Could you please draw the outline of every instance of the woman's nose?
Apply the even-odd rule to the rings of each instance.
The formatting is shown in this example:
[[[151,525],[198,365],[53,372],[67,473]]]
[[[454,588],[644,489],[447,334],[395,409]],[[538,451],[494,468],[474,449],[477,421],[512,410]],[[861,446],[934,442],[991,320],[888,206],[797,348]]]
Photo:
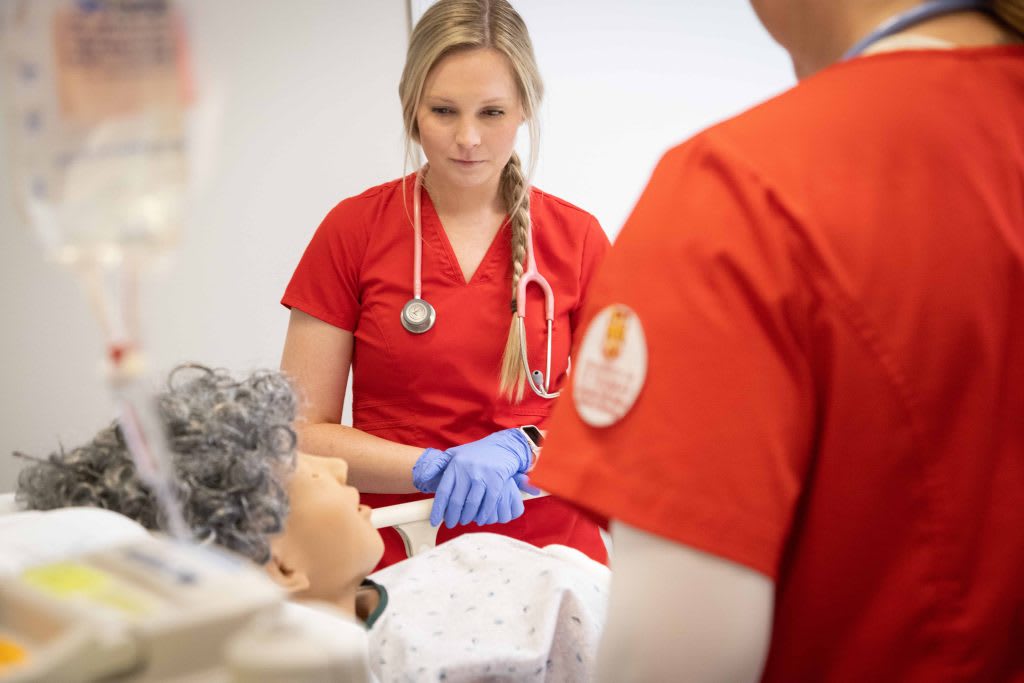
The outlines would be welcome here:
[[[460,120],[456,132],[456,143],[461,147],[474,147],[479,144],[480,140],[479,132],[475,121],[464,119]]]

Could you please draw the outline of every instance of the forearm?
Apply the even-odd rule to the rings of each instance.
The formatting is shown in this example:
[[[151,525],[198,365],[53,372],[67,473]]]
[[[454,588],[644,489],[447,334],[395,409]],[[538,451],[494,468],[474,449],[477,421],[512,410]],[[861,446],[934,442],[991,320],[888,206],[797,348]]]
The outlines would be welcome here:
[[[361,491],[369,493],[411,493],[416,491],[412,481],[412,467],[424,451],[424,447],[396,443],[344,425],[329,423],[300,425],[299,430],[299,450],[317,455],[344,459],[348,465],[348,482]]]
[[[746,567],[613,521],[612,534],[615,557],[607,624],[598,655],[599,682],[680,680],[749,683],[760,679],[770,640],[775,588],[770,578]]]

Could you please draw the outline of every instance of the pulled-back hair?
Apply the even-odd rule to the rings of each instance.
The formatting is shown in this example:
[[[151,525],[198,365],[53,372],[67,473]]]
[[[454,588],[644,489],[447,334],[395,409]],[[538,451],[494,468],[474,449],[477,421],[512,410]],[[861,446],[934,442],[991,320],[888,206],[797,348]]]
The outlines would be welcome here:
[[[1019,33],[1024,35],[1024,0],[992,0],[993,9],[1000,19]]]
[[[536,163],[539,138],[537,115],[543,95],[543,86],[525,23],[507,0],[439,0],[426,11],[413,29],[399,89],[406,135],[407,162],[412,160],[413,143],[419,143],[419,131],[416,116],[422,99],[425,82],[431,70],[442,58],[456,51],[483,48],[493,49],[506,57],[512,69],[530,136],[530,162],[528,171],[524,171],[518,155],[514,152],[502,172],[499,192],[510,218],[512,271],[511,299],[514,303],[519,281],[524,271],[530,218],[530,183]],[[518,324],[513,310],[508,341],[502,358],[499,378],[501,394],[517,402],[522,399],[525,383]]]
[[[211,541],[262,564],[270,559],[269,535],[281,532],[289,508],[285,482],[294,465],[296,440],[291,424],[296,414],[296,401],[290,382],[279,372],[258,371],[238,382],[224,371],[187,364],[172,371],[167,388],[157,396],[159,414],[164,425],[176,475],[177,496],[182,503],[186,523],[199,541]],[[69,451],[61,450],[26,467],[19,475],[15,501],[27,509],[43,510],[72,506],[94,506],[118,512],[155,531],[165,526],[155,496],[140,479],[117,423],[102,429],[89,443]]]

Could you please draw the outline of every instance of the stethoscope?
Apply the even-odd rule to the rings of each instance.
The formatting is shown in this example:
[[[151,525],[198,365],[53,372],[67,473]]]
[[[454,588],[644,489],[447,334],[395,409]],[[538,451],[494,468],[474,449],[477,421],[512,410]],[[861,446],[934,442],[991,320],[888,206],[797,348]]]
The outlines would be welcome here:
[[[518,321],[522,360],[527,383],[533,392],[542,398],[551,399],[558,397],[560,392],[550,392],[551,358],[551,341],[554,312],[554,296],[550,283],[538,272],[533,245],[531,221],[527,226],[527,239],[526,268],[518,283],[515,302],[515,313]],[[416,173],[413,202],[414,252],[413,281],[413,297],[403,307],[400,318],[404,328],[412,334],[423,334],[432,328],[436,320],[436,312],[433,306],[422,298],[421,278],[422,270],[422,245],[421,194],[424,168]],[[546,339],[545,371],[531,370],[528,361],[525,325],[526,309],[526,289],[531,283],[540,287],[545,297]]]
[[[992,13],[989,0],[933,0],[910,9],[887,20],[851,47],[842,57],[844,61],[859,56],[870,46],[883,39],[935,17],[951,13],[971,10]]]

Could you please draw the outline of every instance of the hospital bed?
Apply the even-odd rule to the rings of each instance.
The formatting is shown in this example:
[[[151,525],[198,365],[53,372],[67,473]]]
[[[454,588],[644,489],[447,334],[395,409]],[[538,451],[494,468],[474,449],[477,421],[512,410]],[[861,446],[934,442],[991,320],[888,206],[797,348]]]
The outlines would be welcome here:
[[[23,578],[10,571],[18,565],[4,558],[4,548],[0,546],[0,683],[41,680],[90,681],[100,677],[91,675],[89,667],[128,661],[145,662],[144,671],[121,680],[140,681],[160,680],[181,683],[226,683],[230,681],[270,681],[344,680],[372,682],[367,655],[369,649],[364,628],[339,615],[290,611],[281,591],[268,580],[261,569],[233,560],[239,573],[237,578],[219,573],[223,560],[215,560],[211,565],[192,565],[201,577],[206,570],[205,594],[188,596],[191,589],[181,588],[182,599],[172,601],[170,616],[161,615],[158,625],[142,628],[125,618],[120,625],[120,644],[115,649],[96,642],[99,631],[94,620],[84,617],[80,606],[77,612],[67,611],[61,651],[54,655],[48,645],[46,659],[57,662],[64,668],[47,670],[46,678],[19,677],[4,670],[4,638],[27,628],[19,613],[46,612],[45,601],[32,603]],[[106,511],[89,509],[89,513],[104,514],[133,527],[117,541],[117,523],[112,531],[102,518],[95,526],[90,519],[79,519],[61,534],[74,538],[81,557],[103,569],[125,560],[113,556],[128,549],[148,563],[160,562],[161,553],[169,553],[166,565],[195,562],[194,549],[154,539],[135,523]],[[374,510],[370,519],[376,528],[393,527],[399,532],[411,557],[435,546],[437,529],[429,525],[432,500],[428,499]],[[52,552],[44,535],[21,540],[20,547],[45,564],[65,559]],[[9,514],[17,512],[13,494],[0,494],[0,540]],[[327,666],[348,672],[342,677],[310,677],[294,667],[301,664],[317,675]],[[252,677],[237,677],[239,661],[252,669]],[[139,579],[141,587],[150,588],[152,581],[148,573]],[[280,676],[270,676],[268,669],[284,665]],[[108,641],[118,641],[116,635],[101,634]],[[114,573],[119,577],[132,576],[131,572]],[[177,676],[180,669],[189,671],[185,676]],[[188,659],[179,655],[188,650]]]
[[[410,557],[435,547],[438,528],[431,526],[429,522],[433,498],[427,499],[376,509],[371,512],[371,522],[375,528],[393,527],[402,539],[408,556]],[[538,495],[523,494],[524,501],[547,496],[547,492],[542,492]]]

